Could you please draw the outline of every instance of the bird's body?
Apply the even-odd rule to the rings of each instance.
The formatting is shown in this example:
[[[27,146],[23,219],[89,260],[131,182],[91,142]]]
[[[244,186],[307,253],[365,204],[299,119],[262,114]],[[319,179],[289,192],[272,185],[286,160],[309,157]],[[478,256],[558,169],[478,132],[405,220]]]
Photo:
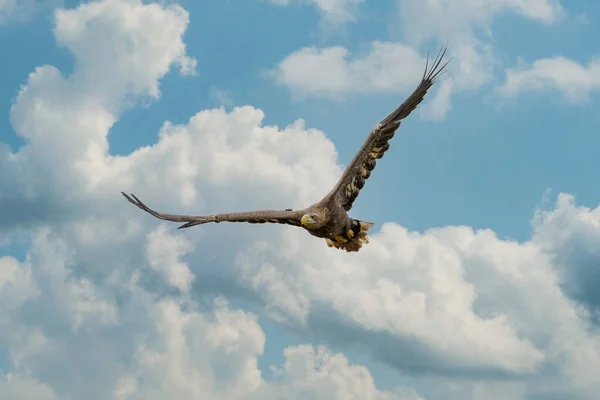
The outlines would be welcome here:
[[[357,251],[363,244],[368,243],[367,231],[373,224],[369,222],[362,221],[351,218],[346,211],[340,204],[335,195],[331,195],[326,197],[321,201],[302,211],[301,226],[314,236],[326,239],[327,246],[345,249],[348,251]]]
[[[269,210],[196,216],[159,213],[149,208],[134,195],[123,194],[129,201],[141,209],[160,219],[176,222],[185,222],[179,229],[207,223],[232,222],[263,223],[278,223],[302,227],[314,236],[325,239],[328,246],[349,251],[357,251],[369,241],[367,233],[373,223],[350,218],[348,212],[376,165],[376,160],[381,158],[389,148],[389,140],[393,137],[401,122],[405,118],[416,108],[436,79],[442,72],[449,61],[441,65],[446,50],[444,48],[433,63],[431,69],[426,68],[420,84],[404,103],[397,108],[376,126],[353,159],[349,164],[333,189],[320,201],[305,209],[293,211],[289,209],[281,210]]]

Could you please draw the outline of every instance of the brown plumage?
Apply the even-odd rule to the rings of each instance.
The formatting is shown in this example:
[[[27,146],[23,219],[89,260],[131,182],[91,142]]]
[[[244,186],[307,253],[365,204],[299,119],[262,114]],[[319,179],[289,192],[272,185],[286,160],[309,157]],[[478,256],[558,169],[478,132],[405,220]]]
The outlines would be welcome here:
[[[325,238],[327,245],[350,252],[357,251],[365,244],[369,242],[367,233],[372,223],[351,218],[347,214],[376,165],[376,160],[380,159],[389,148],[389,142],[404,119],[419,105],[435,81],[444,71],[450,60],[441,64],[447,49],[443,48],[429,68],[428,61],[421,82],[408,99],[385,118],[373,129],[332,190],[320,201],[303,210],[269,210],[235,213],[227,213],[203,216],[179,215],[156,212],[148,207],[134,195],[122,194],[133,204],[157,218],[164,220],[184,223],[178,229],[214,222],[280,223],[302,227],[316,237]]]

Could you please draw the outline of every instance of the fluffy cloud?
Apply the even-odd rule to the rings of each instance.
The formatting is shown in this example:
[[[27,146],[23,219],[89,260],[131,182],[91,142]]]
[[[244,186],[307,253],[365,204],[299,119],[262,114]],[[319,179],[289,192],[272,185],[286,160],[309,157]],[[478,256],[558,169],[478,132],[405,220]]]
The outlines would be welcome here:
[[[342,47],[333,47],[321,49],[313,47],[299,50],[289,55],[272,72],[278,84],[287,86],[296,95],[302,96],[311,95],[333,98],[341,98],[350,93],[357,93],[369,91],[384,92],[408,91],[416,87],[425,67],[425,60],[410,46],[386,42],[373,42],[369,53],[350,58],[348,50]],[[398,70],[398,65],[402,65],[402,69]]]
[[[402,370],[429,371],[478,379],[503,388],[502,394],[520,392],[519,398],[548,395],[536,383],[540,373],[553,391],[562,391],[581,398],[590,398],[598,386],[592,371],[600,362],[600,335],[588,326],[590,313],[598,304],[594,289],[598,283],[597,254],[600,238],[596,231],[600,209],[592,210],[575,206],[569,196],[561,195],[555,208],[537,216],[535,234],[530,241],[523,243],[500,240],[490,231],[475,232],[466,226],[434,229],[420,235],[389,222],[356,257],[328,252],[312,239],[294,231],[285,232],[283,243],[261,244],[239,257],[240,276],[262,297],[267,309],[324,341],[366,349],[376,357]],[[464,398],[465,392],[482,393],[481,382],[463,386],[451,381],[457,398]],[[515,382],[494,382],[494,377],[514,377]],[[590,311],[582,310],[577,301],[589,304]]]
[[[502,0],[490,2],[486,1],[461,0],[449,2],[442,0],[398,0],[398,15],[402,37],[410,44],[421,45],[431,39],[450,44],[450,52],[456,58],[452,80],[453,91],[459,90],[472,91],[478,89],[493,79],[493,71],[498,62],[498,50],[488,40],[493,36],[492,25],[495,18],[507,13],[513,13],[525,18],[545,24],[555,23],[564,17],[565,12],[559,0]],[[450,88],[438,92],[438,98],[432,102],[432,113],[442,117],[450,107]]]
[[[304,3],[311,4],[318,8],[323,15],[326,21],[331,22],[344,22],[354,20],[359,7],[365,0],[268,0],[272,3],[277,5],[284,6],[294,3]]]
[[[179,258],[190,250],[189,243],[180,237],[175,237],[168,235],[165,228],[162,227],[149,233],[146,250],[148,263],[153,269],[161,272],[169,284],[185,293],[189,292],[190,286],[194,277],[187,265],[179,261]]]
[[[250,107],[204,110],[180,125],[165,123],[155,143],[123,156],[109,155],[107,136],[112,125],[135,100],[159,96],[159,81],[171,68],[192,65],[181,39],[187,25],[187,14],[178,6],[145,5],[140,1],[104,0],[59,13],[55,34],[74,55],[77,67],[68,78],[49,65],[32,72],[16,101],[11,116],[16,130],[28,143],[16,153],[0,153],[0,203],[7,212],[0,215],[3,236],[30,235],[32,243],[26,259],[0,258],[0,344],[8,350],[8,365],[0,379],[0,393],[20,398],[93,398],[133,399],[214,397],[238,399],[269,398],[365,399],[472,398],[529,398],[551,394],[583,399],[592,398],[599,390],[595,372],[600,364],[600,336],[589,326],[598,303],[593,291],[600,235],[597,230],[599,211],[578,207],[564,194],[552,209],[538,213],[533,238],[523,243],[501,240],[488,230],[476,232],[467,227],[446,227],[418,233],[387,222],[359,254],[346,254],[328,249],[323,242],[294,227],[216,225],[180,232],[131,207],[119,194],[120,190],[136,192],[153,207],[178,212],[215,212],[239,209],[300,207],[324,195],[341,171],[333,144],[319,130],[309,129],[299,120],[283,128],[262,125],[263,111]],[[222,296],[241,301],[316,343],[286,348],[284,362],[268,380],[257,367],[266,339],[255,314],[230,306]],[[435,388],[380,390],[366,368],[352,364],[338,351],[350,348],[383,361],[402,374],[432,372],[443,377]],[[332,343],[336,353],[320,347],[318,343]],[[111,47],[104,40],[128,45]],[[574,271],[588,271],[587,279]],[[111,74],[97,67],[100,61]]]
[[[14,156],[5,149],[0,149],[0,166],[3,171],[13,171],[0,176],[0,187],[10,187],[12,191],[3,191],[1,196],[9,211],[0,217],[0,225],[6,228],[15,225],[28,226],[30,219],[62,220],[71,210],[71,202],[82,195],[81,188],[92,188],[103,176],[100,164],[108,162],[104,156],[108,150],[107,133],[122,111],[141,99],[159,96],[158,81],[175,65],[185,73],[191,72],[195,61],[186,56],[182,37],[188,22],[188,12],[175,5],[164,8],[156,4],[145,5],[138,1],[107,0],[85,4],[75,10],[57,10],[55,33],[59,45],[64,46],[73,53],[78,66],[70,77],[65,77],[53,66],[41,66],[31,73],[27,84],[21,91],[11,111],[11,120],[17,134],[23,137],[29,143]],[[29,212],[19,216],[11,210],[24,204]],[[39,205],[43,201],[48,209],[42,216]]]
[[[558,273],[558,282],[566,293],[581,304],[585,305],[594,317],[600,316],[600,297],[597,288],[600,284],[600,244],[597,240],[600,236],[600,207],[593,209],[576,205],[573,195],[561,194],[558,199],[556,209],[540,210],[537,214],[535,221],[536,233],[536,241],[551,255]]]
[[[284,365],[276,371],[282,378],[276,390],[278,394],[275,398],[284,398],[292,400],[309,399],[342,399],[357,400],[361,399],[384,400],[421,400],[420,396],[412,388],[399,387],[393,392],[384,392],[378,391],[368,370],[363,367],[349,364],[347,358],[340,354],[334,354],[323,347],[315,348],[307,344],[294,347],[288,347],[284,352],[286,360]]]
[[[147,233],[139,221],[152,222],[130,208],[118,194],[120,190],[136,190],[171,203],[189,206],[224,203],[226,191],[264,187],[246,200],[251,204],[269,198],[274,204],[279,201],[293,206],[317,195],[302,187],[325,188],[308,184],[318,176],[327,180],[317,161],[329,163],[330,182],[339,172],[333,146],[320,131],[305,129],[301,120],[283,130],[260,126],[263,112],[249,107],[234,110],[230,115],[219,109],[197,114],[186,127],[166,124],[155,146],[143,148],[124,158],[108,155],[107,132],[123,111],[141,98],[159,96],[158,81],[175,65],[188,72],[194,61],[186,56],[181,38],[188,21],[187,13],[178,6],[145,5],[140,1],[104,0],[57,12],[55,34],[60,45],[66,46],[75,56],[76,68],[71,76],[65,77],[54,67],[44,65],[31,74],[16,101],[11,115],[16,132],[28,142],[14,155],[4,148],[0,160],[4,172],[0,186],[2,206],[21,207],[25,220],[2,213],[3,236],[10,238],[23,231],[33,238],[25,262],[9,257],[0,258],[1,344],[8,349],[8,370],[0,382],[0,393],[11,398],[108,398],[121,399],[211,396],[215,398],[279,398],[283,395],[302,398],[310,375],[318,370],[321,389],[310,389],[316,398],[344,398],[349,385],[368,398],[401,399],[400,394],[377,391],[367,370],[349,364],[343,355],[322,352],[316,357],[311,346],[289,349],[292,355],[281,369],[281,383],[264,381],[256,360],[262,354],[265,338],[255,316],[240,310],[230,310],[224,299],[217,299],[212,309],[202,311],[197,301],[188,298],[194,275],[183,258],[195,249],[190,241],[159,228]],[[220,188],[223,193],[201,200],[195,193],[201,187]],[[319,366],[302,362],[317,357]],[[282,188],[281,195],[272,196],[275,188]],[[204,151],[210,158],[195,157]]]
[[[29,19],[37,13],[45,9],[51,9],[62,5],[64,0],[0,0],[0,25],[12,21],[24,21]]]
[[[398,12],[402,22],[401,26],[404,36],[411,42],[419,42],[434,37],[450,39],[461,37],[470,41],[475,41],[478,32],[489,35],[491,34],[491,23],[496,16],[508,12],[515,13],[529,19],[544,23],[554,23],[566,14],[558,0],[501,0],[492,2],[468,0],[461,0],[450,2],[443,0],[398,0]]]
[[[547,24],[559,21],[566,14],[558,0],[503,0],[491,2],[467,0],[462,0],[450,2],[442,0],[398,0],[398,13],[402,35],[409,44],[421,44],[430,39],[436,39],[442,42],[450,43],[452,55],[456,56],[459,70],[455,77],[460,84],[468,88],[477,88],[491,78],[495,60],[494,55],[496,50],[484,39],[492,36],[492,23],[495,18],[505,13],[510,12],[535,21]]]
[[[286,241],[269,246],[265,245],[240,256],[242,277],[259,293],[263,293],[266,304],[311,330],[326,335],[344,335],[353,341],[368,347],[381,358],[403,369],[490,371],[498,370],[516,374],[533,372],[543,360],[543,354],[530,341],[519,338],[514,319],[504,313],[479,314],[474,303],[481,295],[465,277],[471,251],[461,252],[460,243],[476,244],[490,250],[492,257],[504,249],[495,247],[511,246],[498,241],[492,234],[485,232],[477,234],[466,228],[451,228],[419,235],[394,224],[386,224],[380,233],[374,236],[369,248],[356,257],[330,253],[293,232],[286,234]],[[274,258],[274,246],[287,249],[280,257]],[[498,267],[490,264],[491,274],[502,274],[493,270]],[[375,334],[380,340],[366,340]],[[294,265],[282,272],[284,265]],[[371,265],[368,272],[364,270],[364,265]],[[517,263],[526,262],[515,256]],[[306,301],[291,303],[296,298]],[[314,247],[306,254],[305,247]],[[515,244],[513,252],[520,250]]]
[[[568,101],[578,101],[585,100],[591,92],[600,88],[600,60],[589,61],[587,67],[565,57],[556,57],[536,60],[530,65],[522,65],[517,68],[510,68],[505,71],[506,75],[504,83],[496,90],[501,96],[511,98],[529,91],[541,91],[554,90],[560,92]]]
[[[269,382],[263,379],[256,360],[263,352],[265,338],[255,316],[240,310],[231,310],[224,299],[216,298],[210,310],[201,311],[196,302],[177,297],[163,299],[143,288],[140,273],[131,273],[128,279],[108,279],[86,284],[72,276],[80,273],[66,249],[66,242],[45,229],[35,234],[27,262],[20,264],[11,258],[3,261],[20,266],[18,270],[11,269],[15,282],[32,276],[35,293],[2,315],[9,319],[0,323],[3,332],[2,343],[8,347],[13,371],[0,379],[0,393],[15,399],[89,398],[94,399],[157,399],[176,396],[185,400],[209,395],[213,398],[248,399],[253,398],[302,398],[307,393],[315,393],[311,398],[347,399],[348,387],[372,399],[418,399],[411,390],[396,393],[377,391],[368,371],[363,367],[351,365],[343,355],[315,349],[307,345],[285,350],[286,363],[280,368],[277,380]],[[3,282],[0,293],[10,294],[6,287],[12,282]],[[118,298],[119,310],[107,303]],[[62,371],[57,371],[55,365],[66,365]],[[309,384],[316,378],[318,385]],[[27,373],[39,379],[28,378]]]
[[[5,376],[0,376],[0,397],[7,399],[30,400],[58,400],[52,388],[46,385],[31,379],[17,375],[12,374],[8,374]]]
[[[406,91],[416,83],[424,67],[424,59],[416,50],[432,40],[449,44],[449,54],[456,58],[449,66],[449,79],[444,79],[432,100],[420,108],[432,119],[443,119],[451,107],[452,93],[456,91],[472,91],[478,89],[493,79],[493,70],[497,63],[497,50],[484,39],[492,37],[491,27],[494,18],[509,12],[546,24],[553,23],[561,19],[565,14],[559,2],[554,0],[512,0],[488,2],[465,0],[451,2],[439,0],[398,0],[399,31],[403,42],[372,42],[370,52],[349,58],[350,51],[344,47],[306,48],[295,51],[282,60],[271,72],[277,83],[289,88],[293,95],[312,96],[342,99],[347,93],[372,93]]]

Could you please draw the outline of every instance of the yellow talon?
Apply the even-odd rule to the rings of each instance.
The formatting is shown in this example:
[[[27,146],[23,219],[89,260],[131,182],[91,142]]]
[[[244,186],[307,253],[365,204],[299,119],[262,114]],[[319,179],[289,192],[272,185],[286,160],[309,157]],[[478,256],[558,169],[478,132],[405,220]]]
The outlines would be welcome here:
[[[353,238],[354,237],[354,233],[352,229],[350,229],[346,232],[346,236],[349,238]]]
[[[340,235],[339,235],[335,237],[336,242],[341,243],[346,243],[347,241],[347,239]]]

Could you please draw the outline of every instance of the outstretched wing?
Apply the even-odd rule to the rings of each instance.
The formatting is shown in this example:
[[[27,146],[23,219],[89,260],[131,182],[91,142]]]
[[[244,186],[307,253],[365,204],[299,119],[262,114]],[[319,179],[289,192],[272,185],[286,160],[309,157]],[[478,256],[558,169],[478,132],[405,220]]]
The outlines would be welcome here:
[[[176,222],[185,222],[178,229],[186,228],[207,223],[232,222],[263,223],[276,223],[300,226],[300,220],[302,216],[302,211],[287,211],[269,210],[248,212],[236,213],[227,213],[203,216],[181,215],[162,213],[152,210],[134,195],[128,195],[122,192],[123,196],[130,202],[139,208],[159,219]]]
[[[379,123],[369,135],[361,148],[347,167],[339,180],[327,197],[336,196],[338,201],[346,211],[350,210],[354,201],[375,167],[377,159],[380,159],[389,148],[389,141],[394,135],[401,123],[401,120],[407,117],[420,103],[437,78],[442,74],[445,68],[451,60],[443,64],[441,63],[446,52],[446,48],[442,48],[429,69],[429,56],[421,82],[411,95],[397,108]]]

